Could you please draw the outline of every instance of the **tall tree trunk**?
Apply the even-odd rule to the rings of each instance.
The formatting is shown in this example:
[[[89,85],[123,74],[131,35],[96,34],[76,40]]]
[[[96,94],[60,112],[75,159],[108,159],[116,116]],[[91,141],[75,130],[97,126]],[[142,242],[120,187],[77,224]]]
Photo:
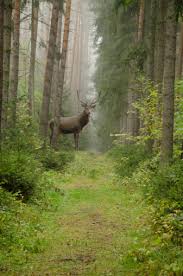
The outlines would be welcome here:
[[[164,68],[165,48],[165,36],[166,28],[165,19],[167,3],[167,0],[159,0],[158,3],[158,14],[157,27],[157,31],[156,38],[157,36],[156,42],[157,48],[156,46],[156,51],[155,70],[155,81],[158,86],[158,91],[161,98],[162,92],[163,76],[164,72]],[[159,109],[160,110],[162,108],[159,108]],[[159,105],[160,106],[160,102]]]
[[[138,70],[137,65],[133,63],[134,64],[131,64],[131,73],[128,91],[128,109],[127,122],[127,126],[128,134],[131,136],[138,136],[139,133],[140,123],[138,112],[134,106],[133,106],[136,101],[137,101],[138,97],[136,90],[137,85],[136,80],[136,75],[138,74]],[[143,39],[144,33],[144,29],[145,9],[145,4],[144,0],[140,0],[139,5],[140,3],[139,9],[138,26],[137,35],[137,39],[136,43],[141,43]]]
[[[64,83],[65,72],[66,64],[67,55],[69,38],[70,19],[71,9],[71,0],[67,0],[66,5],[66,11],[65,15],[64,30],[62,52],[61,59],[60,76],[59,83],[59,87],[58,87],[60,95],[63,95]]]
[[[147,35],[147,40],[146,38],[147,44],[147,55],[146,72],[146,78],[152,82],[154,82],[155,78],[155,51],[156,39],[155,41],[156,35],[156,22],[157,4],[157,0],[151,0],[150,14],[149,23],[149,28]],[[151,122],[149,122],[149,129],[147,129],[147,134],[149,137],[149,138],[146,143],[146,145],[148,153],[152,153],[153,149],[154,140],[151,136]]]
[[[67,55],[68,47],[69,36],[70,24],[71,4],[71,0],[67,0],[66,5],[66,11],[65,16],[64,29],[63,42],[61,60],[60,77],[59,82],[57,96],[57,103],[55,117],[55,123],[53,133],[52,143],[55,148],[57,147],[58,133],[58,128],[59,122],[62,106],[62,99],[64,87],[64,83],[65,71]]]
[[[58,85],[60,74],[59,67],[60,69],[61,51],[61,41],[62,35],[61,37],[62,27],[62,14],[60,10],[58,24],[58,28],[57,32],[58,32],[57,36],[56,49],[54,67],[54,69],[52,83],[52,93],[51,91],[52,97],[51,110],[51,114],[54,118],[56,113],[56,108],[59,95],[57,95],[58,89]],[[59,101],[60,103],[60,100]]]
[[[78,33],[80,21],[80,13],[78,12],[76,19],[76,27],[74,36],[73,49],[72,60],[71,67],[71,71],[70,86],[71,91],[73,87],[73,85],[72,87],[73,81],[74,68],[76,56],[77,44],[77,39],[79,34]],[[78,11],[79,9],[79,3],[80,3],[78,0]]]
[[[12,62],[10,76],[10,94],[11,100],[10,98],[11,104],[11,108],[10,125],[14,128],[16,124],[16,114],[17,96],[18,84],[19,64],[19,48],[20,28],[20,9],[21,1],[19,0],[15,0],[14,3],[14,16],[13,21],[14,25],[13,36],[12,55]]]
[[[10,69],[10,65],[11,45],[12,25],[12,0],[7,0],[9,1],[6,1],[4,9],[4,47],[3,66],[3,75],[4,79],[3,86],[3,108],[2,121],[2,125],[3,129],[5,129],[7,124],[7,112],[9,93],[9,87]]]
[[[34,79],[35,69],[36,51],[37,37],[38,23],[39,5],[39,1],[37,0],[32,0],[32,9],[31,36],[31,46],[30,65],[29,74],[28,93],[28,104],[29,114],[32,118],[33,113],[34,101]]]
[[[176,30],[177,26],[176,17],[176,0],[169,0],[167,4],[167,9],[166,32],[165,56],[164,78],[163,93],[163,118],[162,133],[161,154],[161,158],[162,164],[168,163],[172,160],[173,156],[173,141],[174,119],[174,93],[175,71],[176,49]]]
[[[59,9],[59,2],[58,0],[54,0],[53,2],[52,15],[50,31],[49,41],[47,58],[47,62],[45,71],[44,84],[43,96],[41,112],[40,121],[40,133],[41,135],[44,139],[44,145],[46,142],[47,134],[48,130],[49,112],[50,102],[51,92],[51,88],[53,73],[54,61],[55,53],[55,49],[57,34],[58,23]]]
[[[4,26],[4,0],[0,0],[0,61],[1,59],[0,68],[0,149],[1,147],[2,129],[2,113],[3,95],[3,61],[3,52],[4,44],[3,40]]]
[[[178,65],[177,72],[177,79],[180,80],[182,79],[182,69],[183,65],[182,67],[183,63],[183,22],[179,23],[181,24],[180,27],[181,28],[180,33],[180,46],[178,56],[178,61],[177,59],[178,64],[177,67]],[[183,159],[183,138],[181,141],[181,153],[180,158]]]
[[[156,24],[156,18],[157,4],[157,0],[151,0],[151,13],[149,27],[150,27],[149,30],[147,41],[147,61],[146,76],[149,80],[154,81],[155,65],[155,42]]]
[[[138,35],[137,39],[139,43],[140,42],[143,40],[144,32],[144,27],[145,11],[145,0],[141,0],[140,3],[140,10],[139,15],[138,30]]]
[[[179,56],[178,63],[177,78],[180,80],[182,78],[182,74],[183,62],[183,22],[181,22],[181,26],[180,37],[180,43]]]

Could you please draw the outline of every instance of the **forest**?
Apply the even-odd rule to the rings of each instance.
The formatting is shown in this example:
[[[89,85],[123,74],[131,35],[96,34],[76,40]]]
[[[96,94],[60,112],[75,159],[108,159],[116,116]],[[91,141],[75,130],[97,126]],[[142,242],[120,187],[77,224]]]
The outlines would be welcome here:
[[[183,276],[183,0],[6,0],[0,0],[0,176],[0,275],[79,275],[83,276],[120,275]]]

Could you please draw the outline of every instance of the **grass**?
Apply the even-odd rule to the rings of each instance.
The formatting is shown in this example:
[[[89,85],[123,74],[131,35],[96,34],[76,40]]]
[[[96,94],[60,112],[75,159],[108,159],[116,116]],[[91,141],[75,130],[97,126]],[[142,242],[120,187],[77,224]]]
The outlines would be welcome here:
[[[46,191],[46,195],[49,203],[40,213],[40,222],[43,226],[42,231],[37,231],[42,245],[42,249],[32,253],[28,253],[21,257],[21,262],[16,262],[16,258],[11,259],[1,275],[93,275],[174,275],[172,274],[159,274],[160,268],[157,264],[164,257],[162,252],[149,252],[149,246],[153,244],[154,240],[151,236],[150,223],[149,208],[144,201],[141,189],[135,186],[123,185],[119,182],[114,172],[113,163],[109,158],[100,155],[96,156],[88,153],[78,153],[75,160],[66,170],[64,174],[52,172],[47,172],[47,179],[49,179],[50,190]]]

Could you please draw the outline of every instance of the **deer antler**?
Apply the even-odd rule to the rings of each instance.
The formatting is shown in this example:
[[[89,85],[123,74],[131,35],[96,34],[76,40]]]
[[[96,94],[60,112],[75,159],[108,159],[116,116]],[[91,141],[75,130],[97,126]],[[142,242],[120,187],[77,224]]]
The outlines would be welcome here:
[[[90,107],[95,107],[98,101],[100,101],[101,91],[100,91],[98,96],[97,99],[95,99],[91,102]]]
[[[86,105],[86,102],[84,102],[80,100],[79,91],[77,89],[77,93],[78,99],[82,105]]]

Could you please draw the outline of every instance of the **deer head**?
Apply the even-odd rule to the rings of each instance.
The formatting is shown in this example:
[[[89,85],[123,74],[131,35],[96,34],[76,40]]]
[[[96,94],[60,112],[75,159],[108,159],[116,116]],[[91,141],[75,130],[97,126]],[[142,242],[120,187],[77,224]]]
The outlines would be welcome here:
[[[80,101],[81,105],[84,109],[84,111],[83,112],[88,115],[90,115],[91,110],[95,108],[97,103],[97,100],[92,101],[91,103],[85,102],[80,100],[79,91],[77,89],[77,94],[79,102]]]

